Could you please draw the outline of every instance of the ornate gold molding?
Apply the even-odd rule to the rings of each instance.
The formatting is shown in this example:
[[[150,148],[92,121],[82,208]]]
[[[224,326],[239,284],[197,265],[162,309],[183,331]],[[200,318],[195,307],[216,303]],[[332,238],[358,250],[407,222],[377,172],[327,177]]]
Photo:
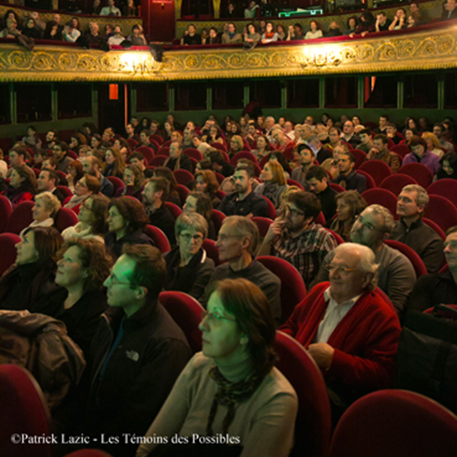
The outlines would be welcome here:
[[[457,68],[457,26],[440,26],[433,30],[428,29],[412,34],[378,37],[352,40],[283,46],[260,46],[247,52],[241,48],[217,48],[205,47],[198,50],[165,51],[163,63],[156,63],[149,52],[127,51],[112,51],[108,52],[62,47],[51,47],[37,46],[32,54],[15,44],[5,45],[0,48],[0,81],[153,81],[176,80],[202,80],[228,78],[277,77],[357,73],[368,74],[383,72]]]

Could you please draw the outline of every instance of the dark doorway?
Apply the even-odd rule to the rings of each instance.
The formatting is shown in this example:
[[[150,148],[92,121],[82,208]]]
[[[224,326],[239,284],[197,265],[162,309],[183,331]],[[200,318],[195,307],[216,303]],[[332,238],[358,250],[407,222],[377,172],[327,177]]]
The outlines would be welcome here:
[[[126,84],[117,84],[117,94],[117,99],[110,99],[110,86],[116,86],[116,85],[104,84],[100,84],[98,87],[98,105],[99,113],[98,117],[99,123],[99,130],[101,134],[106,127],[112,127],[115,133],[123,134],[125,129],[125,109],[127,100],[125,100]],[[111,96],[113,93],[114,87],[111,87]]]

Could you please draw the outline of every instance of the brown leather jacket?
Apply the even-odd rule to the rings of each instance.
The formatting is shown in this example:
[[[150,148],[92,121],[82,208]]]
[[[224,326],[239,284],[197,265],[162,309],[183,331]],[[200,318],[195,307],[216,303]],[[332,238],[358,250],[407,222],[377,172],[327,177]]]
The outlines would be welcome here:
[[[64,398],[71,387],[78,384],[86,364],[81,350],[67,335],[66,327],[62,322],[43,314],[31,313],[25,309],[21,311],[0,311],[0,364],[10,363],[23,366],[31,372],[42,389],[50,409],[55,408]]]

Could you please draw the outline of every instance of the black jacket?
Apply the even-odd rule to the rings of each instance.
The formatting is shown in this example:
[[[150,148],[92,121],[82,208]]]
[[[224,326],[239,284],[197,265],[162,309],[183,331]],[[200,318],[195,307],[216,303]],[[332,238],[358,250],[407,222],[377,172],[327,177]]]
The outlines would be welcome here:
[[[332,182],[340,185],[347,190],[355,190],[362,194],[366,189],[366,177],[358,173],[354,169],[347,175],[341,174],[336,178],[331,181]]]
[[[207,257],[206,251],[201,248],[197,254],[195,254],[187,265],[183,267],[178,267],[181,260],[179,246],[164,256],[167,268],[167,281],[165,285],[165,290],[178,291],[184,292],[198,299],[202,296],[212,274],[215,268],[214,261]]]
[[[102,317],[91,347],[91,354],[93,362],[91,391],[85,424],[86,431],[97,436],[101,433],[111,436],[122,437],[122,433],[134,433],[138,436],[143,436],[153,421],[167,397],[174,383],[192,354],[184,334],[157,299],[154,299],[130,317],[126,317],[122,309],[111,308]],[[123,440],[113,446],[104,448],[115,456],[125,457],[134,456],[138,444],[125,445]],[[122,323],[123,327],[122,338],[109,359],[104,374],[100,378],[100,370],[111,349]]]
[[[390,235],[390,239],[402,242],[414,250],[423,261],[427,269],[428,273],[437,273],[440,269],[443,263],[443,253],[444,245],[440,236],[430,227],[421,220],[414,222],[409,228],[401,219],[395,222],[394,229]]]
[[[23,265],[13,265],[5,273],[0,280],[0,309],[17,310],[21,310],[25,309],[31,312],[35,312],[34,308],[38,301],[59,289],[54,282],[55,275],[53,271],[41,268],[37,263],[31,263]]]
[[[116,241],[116,234],[112,232],[108,232],[105,236],[105,242],[106,246],[116,257],[120,257],[122,254],[122,249],[124,244],[142,244],[154,246],[154,241],[150,238],[140,230],[136,231],[126,235],[120,239]]]
[[[171,246],[175,245],[176,241],[175,236],[175,220],[172,214],[166,206],[163,203],[160,208],[152,212],[147,211],[150,220],[150,224],[158,228],[164,232],[167,237],[169,241]]]
[[[252,213],[254,217],[268,217],[268,208],[266,200],[262,197],[257,196],[254,192],[249,193],[245,199],[240,201],[237,200],[238,196],[237,192],[226,196],[219,205],[218,210],[222,212],[227,216],[237,215],[242,216],[246,216]]]
[[[87,291],[70,309],[64,309],[64,303],[68,295],[68,290],[61,288],[53,294],[40,301],[34,308],[35,312],[47,315],[55,318],[65,323],[69,335],[80,347],[86,356],[88,354],[91,342],[98,327],[102,313],[105,312],[108,306],[105,292],[100,290]]]

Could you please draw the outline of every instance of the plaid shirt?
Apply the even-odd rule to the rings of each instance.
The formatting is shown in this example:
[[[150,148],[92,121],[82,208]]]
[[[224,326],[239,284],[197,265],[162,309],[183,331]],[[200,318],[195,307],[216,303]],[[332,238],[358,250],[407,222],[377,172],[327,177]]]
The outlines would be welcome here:
[[[272,246],[272,255],[284,259],[293,265],[299,272],[303,278],[307,288],[317,274],[324,258],[328,253],[337,247],[337,243],[333,235],[319,224],[311,223],[307,230],[303,231],[299,236],[293,238],[286,229],[278,236],[273,239]]]

